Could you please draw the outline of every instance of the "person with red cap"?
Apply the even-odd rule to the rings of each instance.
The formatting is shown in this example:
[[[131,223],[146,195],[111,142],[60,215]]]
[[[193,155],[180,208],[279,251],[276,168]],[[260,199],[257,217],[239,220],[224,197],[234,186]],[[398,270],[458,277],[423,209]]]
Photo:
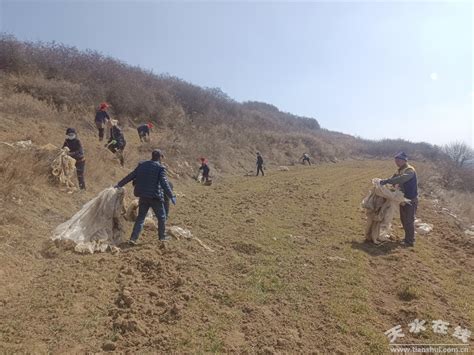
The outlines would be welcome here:
[[[137,127],[137,131],[141,142],[149,142],[150,140],[150,132],[153,128],[154,127],[152,123],[151,122],[147,122],[149,123],[143,124]]]
[[[210,169],[208,165],[208,160],[203,157],[200,158],[201,162],[201,166],[199,169],[200,172],[202,169],[202,177],[201,182],[208,182],[209,180],[209,175]]]
[[[104,136],[105,126],[108,121],[110,121],[110,117],[107,112],[108,107],[110,106],[105,102],[104,102],[100,104],[95,116],[95,123],[98,130],[99,140],[99,141],[103,141]]]

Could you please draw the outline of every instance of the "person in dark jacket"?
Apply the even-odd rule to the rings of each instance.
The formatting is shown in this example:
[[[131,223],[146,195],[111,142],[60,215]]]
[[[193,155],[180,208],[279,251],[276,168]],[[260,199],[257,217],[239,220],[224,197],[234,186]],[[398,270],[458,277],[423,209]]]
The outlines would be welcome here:
[[[258,176],[260,171],[262,174],[263,177],[264,175],[263,166],[264,162],[262,157],[260,153],[261,152],[257,152],[257,160],[256,164],[257,168],[257,172],[256,176]]]
[[[95,123],[98,130],[99,140],[99,141],[103,141],[104,135],[105,126],[108,120],[109,121],[110,121],[110,117],[106,111],[109,107],[108,103],[103,102],[105,103],[101,103],[97,111],[96,112],[95,119]]]
[[[83,147],[81,141],[77,137],[77,131],[73,128],[67,128],[66,133],[66,138],[62,147],[63,148],[68,147],[69,151],[68,155],[75,159],[76,163],[75,162],[76,171],[80,189],[84,191],[86,187],[84,178],[85,168],[85,160]]]
[[[201,158],[201,165],[199,169],[199,171],[202,171],[202,177],[201,182],[208,182],[209,180],[209,178],[210,168],[209,168],[207,159],[203,158]]]
[[[414,222],[418,204],[417,180],[417,176],[415,168],[407,163],[408,157],[404,152],[400,152],[395,157],[395,163],[399,169],[391,178],[379,181],[381,185],[390,184],[399,187],[404,193],[405,198],[409,199],[411,202],[400,206],[400,219],[405,232],[405,238],[403,242],[404,246],[413,247],[415,240],[415,229]]]
[[[115,153],[120,162],[121,166],[124,167],[124,157],[123,153],[126,145],[126,141],[122,129],[118,125],[118,120],[110,120],[110,136],[108,142],[106,146],[111,152]]]
[[[148,142],[150,139],[150,132],[153,128],[153,124],[150,122],[146,123],[148,124],[143,124],[137,127],[137,131],[141,142]]]
[[[311,165],[310,158],[308,154],[306,153],[304,153],[302,157],[302,164],[304,165],[306,161],[309,164],[307,165]]]
[[[174,205],[176,204],[176,197],[173,193],[168,181],[165,167],[160,163],[161,155],[161,151],[155,149],[152,153],[152,160],[140,162],[134,170],[119,182],[115,187],[122,187],[131,181],[134,181],[134,195],[139,198],[139,204],[138,215],[134,225],[129,244],[135,245],[140,234],[143,228],[144,222],[149,209],[152,208],[158,221],[158,236],[160,241],[168,240],[165,234],[165,225],[167,217],[164,205],[164,196],[167,196]]]

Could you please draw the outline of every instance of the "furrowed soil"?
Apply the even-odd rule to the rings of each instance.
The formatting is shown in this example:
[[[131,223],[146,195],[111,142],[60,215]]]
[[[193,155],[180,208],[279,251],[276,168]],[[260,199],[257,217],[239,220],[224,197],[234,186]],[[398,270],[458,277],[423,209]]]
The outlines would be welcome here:
[[[364,242],[365,213],[359,205],[368,191],[372,177],[387,177],[395,169],[391,162],[369,161],[349,161],[308,167],[290,167],[290,171],[267,170],[265,177],[228,176],[220,178],[210,187],[173,180],[179,203],[172,209],[169,224],[187,228],[213,251],[206,250],[195,240],[173,240],[162,245],[157,240],[155,231],[145,230],[136,247],[122,249],[120,253],[76,254],[68,244],[55,245],[48,240],[54,228],[77,212],[94,193],[68,195],[52,186],[34,188],[25,195],[19,190],[3,202],[0,217],[0,353],[85,353],[107,351],[135,353],[302,353],[389,354],[389,338],[383,333],[400,324],[405,335],[398,343],[461,344],[452,334],[457,325],[472,330],[474,315],[474,242],[428,197],[421,195],[418,218],[435,226],[430,234],[417,237],[415,249],[402,249],[396,241],[377,246]],[[449,322],[448,335],[435,334],[430,323],[439,319]],[[416,318],[426,321],[426,330],[417,335],[409,332],[409,324]],[[393,229],[395,236],[401,240],[403,233],[397,216]],[[127,225],[127,238],[132,225]]]

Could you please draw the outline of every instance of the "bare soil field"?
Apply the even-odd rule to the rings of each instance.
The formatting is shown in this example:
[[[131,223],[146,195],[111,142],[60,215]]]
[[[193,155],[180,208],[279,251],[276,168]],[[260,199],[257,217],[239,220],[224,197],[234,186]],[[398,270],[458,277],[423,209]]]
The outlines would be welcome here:
[[[136,247],[122,249],[120,253],[76,254],[67,243],[55,244],[48,241],[53,229],[71,216],[100,190],[115,183],[129,169],[114,168],[110,183],[99,186],[89,177],[90,189],[84,194],[70,195],[60,191],[45,177],[27,177],[21,167],[2,165],[2,182],[22,181],[2,194],[0,218],[0,353],[93,353],[107,351],[126,353],[301,353],[380,354],[389,353],[389,341],[384,331],[401,324],[405,332],[404,343],[461,343],[451,335],[457,325],[472,330],[474,315],[474,239],[465,235],[452,218],[429,198],[421,196],[418,217],[435,227],[429,235],[417,237],[415,249],[403,249],[396,241],[377,246],[364,242],[365,215],[359,204],[368,191],[372,177],[388,177],[395,168],[391,162],[371,161],[348,161],[306,167],[290,167],[290,171],[267,170],[265,177],[222,176],[211,186],[203,186],[178,179],[172,180],[179,197],[177,206],[172,208],[169,224],[188,228],[214,251],[210,252],[193,240],[173,240],[161,246],[154,231],[145,230]],[[434,334],[430,322],[438,318],[450,323],[448,335]],[[408,324],[417,318],[427,320],[426,331],[416,335],[409,333]],[[393,227],[395,236],[401,240],[403,231],[397,217]],[[109,160],[96,154],[94,158],[109,164]],[[32,163],[34,169],[45,169]]]

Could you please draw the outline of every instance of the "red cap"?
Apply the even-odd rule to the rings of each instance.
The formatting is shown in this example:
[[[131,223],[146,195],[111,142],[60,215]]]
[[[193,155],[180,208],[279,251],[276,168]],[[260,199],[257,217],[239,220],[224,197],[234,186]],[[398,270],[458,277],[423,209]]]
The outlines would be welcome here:
[[[105,102],[104,102],[100,104],[99,109],[101,110],[106,109],[110,106]]]
[[[148,128],[152,129],[154,126],[151,122],[148,122],[147,124]]]

